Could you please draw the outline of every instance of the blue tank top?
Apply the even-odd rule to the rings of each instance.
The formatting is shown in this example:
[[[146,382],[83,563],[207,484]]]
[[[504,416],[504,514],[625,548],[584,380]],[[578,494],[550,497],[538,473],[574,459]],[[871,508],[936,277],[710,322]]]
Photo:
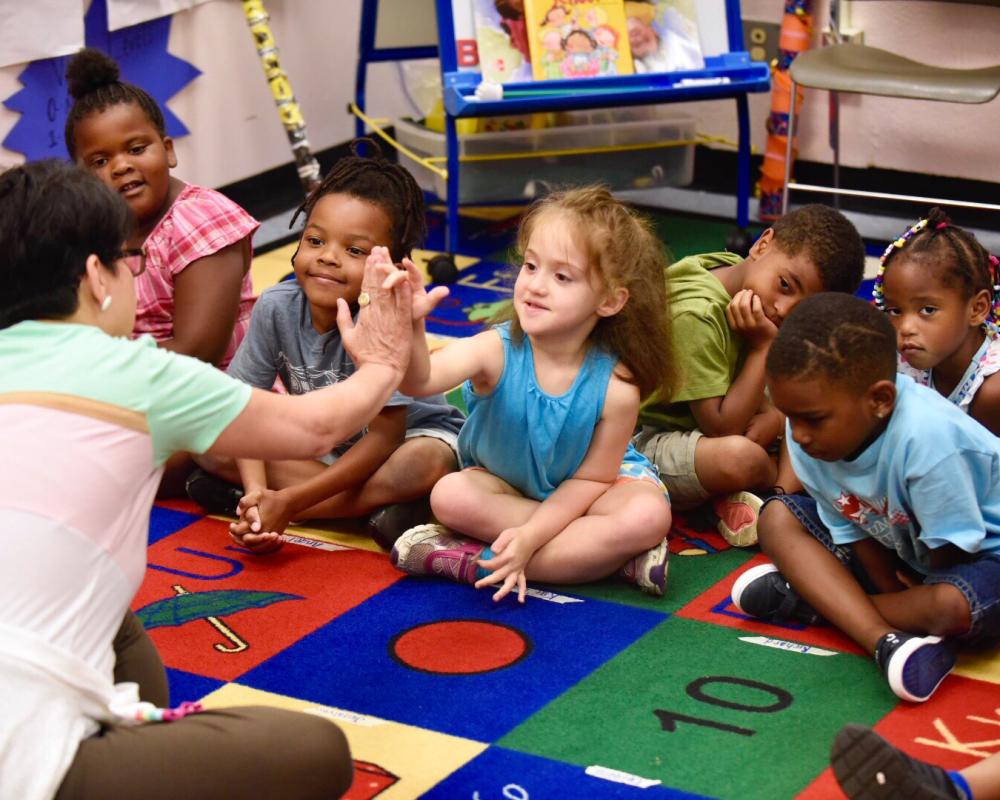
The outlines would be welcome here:
[[[469,415],[459,434],[458,447],[462,467],[479,466],[503,479],[527,497],[542,501],[578,470],[589,448],[597,424],[600,419],[609,381],[619,358],[600,348],[591,346],[570,389],[562,395],[554,396],[542,390],[536,379],[531,343],[526,335],[519,344],[512,341],[508,322],[496,327],[504,346],[504,367],[499,380],[490,395],[477,394],[468,380],[463,386],[463,396]],[[630,444],[624,461],[646,461]]]

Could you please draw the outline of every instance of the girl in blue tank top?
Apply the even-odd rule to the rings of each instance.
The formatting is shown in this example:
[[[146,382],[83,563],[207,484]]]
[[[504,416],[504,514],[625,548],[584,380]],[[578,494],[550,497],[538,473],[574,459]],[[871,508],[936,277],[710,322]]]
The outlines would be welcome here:
[[[644,221],[600,187],[589,187],[551,195],[529,209],[520,228],[518,244],[523,256],[506,322],[429,354],[424,329],[425,294],[419,273],[408,263],[415,317],[412,359],[400,391],[421,395],[449,389],[461,383],[470,414],[458,441],[462,470],[438,481],[430,499],[438,524],[417,526],[403,534],[392,551],[393,564],[412,574],[442,575],[477,586],[496,586],[495,601],[516,589],[523,603],[528,580],[550,583],[581,583],[619,573],[649,593],[663,595],[669,552],[665,538],[672,522],[668,496],[652,465],[630,445],[641,399],[657,390],[668,394],[673,379],[662,245]]]

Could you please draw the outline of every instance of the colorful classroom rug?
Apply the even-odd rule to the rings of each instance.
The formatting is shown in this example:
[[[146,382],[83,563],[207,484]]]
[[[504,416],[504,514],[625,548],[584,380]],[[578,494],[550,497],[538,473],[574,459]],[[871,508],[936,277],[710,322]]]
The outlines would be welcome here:
[[[845,722],[865,723],[916,756],[954,769],[1000,750],[1000,653],[968,654],[930,702],[914,706],[895,699],[869,656],[831,629],[766,625],[743,616],[729,602],[730,587],[741,571],[763,560],[757,549],[731,550],[718,535],[678,519],[672,532],[668,595],[656,600],[617,580],[576,587],[533,586],[526,604],[492,602],[490,593],[436,579],[411,578],[392,568],[385,553],[352,524],[290,529],[284,549],[272,556],[256,557],[230,541],[225,519],[204,516],[194,504],[179,500],[156,505],[150,523],[149,570],[134,605],[166,661],[174,703],[199,699],[209,708],[262,702],[324,716],[342,727],[350,742],[356,771],[348,798],[510,800],[561,798],[841,798],[828,766],[829,746]],[[511,291],[504,260],[513,226],[480,235],[475,257],[460,259],[460,278],[428,326],[436,334],[450,337],[474,334]],[[719,249],[729,225],[666,217],[656,223],[677,256]],[[292,246],[256,258],[253,273],[258,290],[287,276]],[[416,259],[423,266],[432,253],[419,252]]]
[[[1000,749],[1000,653],[967,654],[930,703],[909,705],[894,698],[870,657],[830,628],[774,626],[747,619],[728,602],[730,586],[741,571],[763,560],[757,549],[732,550],[713,532],[696,531],[681,521],[672,534],[668,595],[656,600],[617,580],[576,587],[534,586],[525,605],[492,602],[490,593],[441,580],[404,576],[357,527],[295,528],[279,553],[259,558],[231,543],[225,520],[203,516],[193,504],[181,501],[159,504],[152,510],[148,575],[134,603],[168,667],[173,702],[200,699],[208,708],[261,702],[324,716],[344,728],[357,768],[349,798],[477,798],[481,800],[563,798],[832,798],[841,796],[827,767],[830,742],[845,722],[866,723],[916,756],[956,769]]]

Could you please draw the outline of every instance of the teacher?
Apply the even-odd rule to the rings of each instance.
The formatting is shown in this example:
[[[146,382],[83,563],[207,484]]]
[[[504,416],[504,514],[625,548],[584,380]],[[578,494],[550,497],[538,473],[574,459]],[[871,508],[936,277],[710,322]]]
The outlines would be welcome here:
[[[194,712],[169,710],[165,671],[152,642],[128,607],[145,574],[149,512],[166,458],[178,451],[270,460],[315,458],[363,427],[382,408],[403,375],[410,350],[410,287],[386,268],[367,266],[363,283],[370,300],[354,327],[346,304],[337,316],[341,335],[358,368],[350,379],[295,398],[254,390],[204,363],[157,348],[150,338],[129,341],[135,314],[134,277],[144,269],[144,253],[123,249],[133,223],[125,200],[80,168],[53,160],[13,167],[0,175],[0,456],[0,798],[23,800],[117,799],[338,798],[352,783],[352,767],[346,739],[333,723],[315,716],[265,706]]]

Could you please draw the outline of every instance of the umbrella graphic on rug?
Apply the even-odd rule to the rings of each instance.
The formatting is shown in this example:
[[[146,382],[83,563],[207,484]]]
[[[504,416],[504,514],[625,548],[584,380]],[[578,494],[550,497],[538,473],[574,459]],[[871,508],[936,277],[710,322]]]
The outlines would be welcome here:
[[[135,612],[146,629],[180,626],[194,620],[204,619],[225,637],[233,646],[217,643],[213,647],[221,653],[234,653],[241,652],[250,646],[220,618],[253,608],[262,608],[287,600],[300,600],[304,597],[281,592],[249,590],[219,590],[188,592],[178,583],[172,586],[176,596],[152,602]]]

